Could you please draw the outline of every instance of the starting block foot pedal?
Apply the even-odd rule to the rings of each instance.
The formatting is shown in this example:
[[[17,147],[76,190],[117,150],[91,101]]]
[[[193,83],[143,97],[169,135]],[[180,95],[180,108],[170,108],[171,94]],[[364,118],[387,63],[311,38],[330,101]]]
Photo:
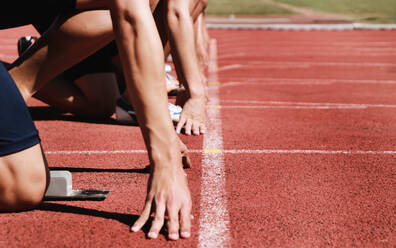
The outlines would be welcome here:
[[[72,174],[68,171],[50,171],[50,183],[43,200],[46,201],[103,201],[107,196],[110,191],[108,190],[72,190]]]

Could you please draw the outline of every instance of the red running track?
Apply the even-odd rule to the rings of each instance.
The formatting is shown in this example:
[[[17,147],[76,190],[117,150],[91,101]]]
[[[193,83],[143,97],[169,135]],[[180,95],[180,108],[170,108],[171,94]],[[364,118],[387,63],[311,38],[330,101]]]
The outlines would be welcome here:
[[[217,110],[222,126],[214,132],[207,135],[222,143],[215,147],[207,147],[201,137],[182,137],[192,151],[193,169],[187,170],[194,203],[194,234],[191,239],[168,243],[164,235],[154,241],[146,239],[144,233],[129,233],[129,227],[137,217],[144,201],[145,184],[148,176],[143,168],[149,163],[144,154],[119,153],[145,149],[137,127],[120,126],[109,123],[90,123],[53,114],[42,103],[33,100],[29,102],[33,112],[51,166],[66,168],[73,172],[74,188],[103,188],[113,190],[104,202],[44,202],[36,211],[0,214],[0,247],[202,247],[217,244],[236,247],[396,247],[395,220],[396,98],[396,33],[392,31],[274,31],[210,30],[211,38],[217,39],[217,60],[211,60],[210,87],[218,90],[218,103],[212,98],[207,111]],[[30,28],[0,32],[0,59],[10,61],[16,56],[15,41],[20,35],[33,33]],[[223,213],[212,219],[205,211],[210,207],[215,210],[218,206],[201,196],[201,191],[214,193],[221,201]],[[207,157],[212,155],[212,162],[222,169],[211,183],[202,183],[202,176],[209,170]],[[215,236],[218,222],[224,223],[222,236]],[[221,243],[205,241],[202,237],[217,238]],[[213,223],[207,229],[199,223]],[[216,188],[221,181],[225,183],[224,187]],[[89,153],[85,151],[99,151],[104,154]],[[207,149],[204,153],[199,152],[203,147]],[[62,151],[73,152],[66,155]]]

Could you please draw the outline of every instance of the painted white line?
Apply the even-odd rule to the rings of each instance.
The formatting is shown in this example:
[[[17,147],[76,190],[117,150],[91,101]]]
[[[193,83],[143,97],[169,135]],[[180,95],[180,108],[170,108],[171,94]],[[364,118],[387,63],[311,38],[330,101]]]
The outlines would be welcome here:
[[[376,53],[380,54],[385,53],[389,54],[393,54],[396,52],[396,48],[386,47],[349,47],[351,48],[345,47],[334,47],[330,45],[326,47],[312,47],[308,44],[305,46],[289,46],[289,49],[291,49],[290,54],[307,53],[313,53],[318,54],[334,52],[336,48],[337,55],[344,54],[349,54],[354,55],[352,54],[361,55],[363,58],[368,53],[376,54]],[[279,47],[275,50],[268,46],[264,49],[261,49],[260,52],[265,52],[271,54],[276,54],[280,53],[282,54],[287,53],[288,47],[284,46],[285,47]],[[230,49],[231,51],[231,46]]]
[[[238,64],[234,64],[225,66],[219,68],[218,71],[232,70],[235,69],[245,67],[244,65]]]
[[[356,151],[350,150],[275,150],[269,149],[267,150],[224,150],[223,152],[227,154],[336,154],[357,155],[396,155],[396,151],[372,151],[354,150]]]
[[[229,23],[231,24],[207,24],[208,29],[249,29],[272,30],[303,30],[307,31],[316,30],[320,31],[325,30],[341,30],[339,31],[348,30],[396,30],[396,25],[392,24],[363,24],[359,23],[343,24],[235,24]]]
[[[15,60],[17,56],[7,55],[9,54],[0,53],[0,59],[3,60]]]
[[[305,40],[287,40],[276,38],[265,40],[266,47],[288,48],[303,48],[308,46],[312,49],[320,50],[324,49],[335,48],[335,47],[339,50],[357,49],[364,48],[372,48],[376,49],[387,48],[394,48],[396,42],[390,40],[386,41],[382,40],[373,40],[361,39],[353,41],[337,41],[335,44],[334,41],[328,40],[318,40],[314,42]],[[224,48],[225,54],[219,55],[218,59],[224,58],[222,56],[233,54],[235,51],[235,42],[242,42],[247,43],[252,42],[254,44],[255,40],[243,38],[241,39],[234,38],[227,41],[229,42],[224,41],[221,45],[222,51]]]
[[[268,68],[283,69],[296,68],[305,69],[310,68],[316,66],[323,66],[330,67],[328,66],[339,67],[354,67],[358,66],[363,67],[377,67],[381,68],[388,67],[396,67],[396,63],[357,63],[335,62],[286,62],[288,61],[282,62],[275,62],[268,61],[264,62],[255,62],[242,65],[238,64],[226,65],[219,68],[219,71],[233,70],[239,68],[246,68],[250,69],[257,68]]]
[[[277,106],[294,108],[292,107],[317,108],[340,109],[355,109],[376,108],[396,108],[396,105],[388,104],[356,104],[350,103],[352,104],[338,103],[322,103],[302,102],[298,102],[276,101],[265,101],[243,100],[222,100],[221,102],[226,103],[230,103],[253,104],[260,104],[265,105],[261,107],[272,107]],[[240,106],[228,106],[222,105],[222,108],[237,108]],[[244,106],[249,107],[256,108],[254,107],[260,108],[260,106]]]
[[[235,17],[231,15],[230,17],[218,18],[220,17],[212,18],[209,15],[206,19],[207,24],[208,23],[215,24],[237,23],[253,24],[257,24],[258,22],[259,21],[255,18],[243,18],[243,20],[242,20],[239,18],[235,18]],[[275,18],[260,18],[259,22],[262,23],[272,23],[277,22],[275,23],[282,22],[290,22],[291,19],[282,17],[278,18],[274,17]]]
[[[57,151],[46,151],[45,154],[50,155],[91,155],[110,154],[137,154],[141,153],[143,154],[148,152],[145,150],[84,150],[80,151],[76,150],[59,150]]]
[[[65,150],[49,151],[45,151],[46,156],[47,155],[99,155],[106,154],[104,155],[117,154],[145,154],[148,152],[145,150],[141,150],[137,149],[139,150],[80,150],[82,151],[76,150]],[[188,153],[203,153],[203,150],[192,149],[188,151],[190,152]]]
[[[3,50],[15,50],[16,48],[16,44],[8,45],[4,44],[0,44],[0,49]]]
[[[229,247],[230,234],[229,233],[229,216],[227,206],[226,193],[225,186],[226,182],[223,153],[218,151],[223,150],[222,131],[222,126],[220,109],[216,108],[207,108],[207,132],[204,136],[203,147],[203,151],[210,151],[204,153],[202,165],[201,200],[200,208],[199,233],[198,247]],[[210,42],[209,81],[210,82],[218,82],[217,73],[217,47],[216,40],[212,39]],[[208,86],[209,105],[219,105],[219,85],[215,83]]]
[[[223,105],[219,108],[226,109],[313,109],[322,110],[341,109],[365,109],[368,107],[360,106],[274,106],[255,106],[233,105]]]
[[[232,81],[226,82],[221,84],[220,87],[226,87],[246,85],[264,86],[273,85],[320,85],[343,84],[396,84],[396,80],[359,80],[337,79],[312,79],[280,78],[245,78],[239,77],[244,82],[238,81]],[[232,77],[232,80],[239,79],[238,77]]]
[[[259,51],[265,54],[267,59],[274,58],[284,57],[309,56],[331,56],[331,55],[339,57],[343,56],[344,57],[352,57],[364,59],[368,57],[380,57],[380,59],[387,58],[393,58],[396,54],[396,52],[388,52],[384,51],[382,52],[378,51],[366,52],[358,51],[354,50],[344,51],[337,50],[334,55],[335,49],[329,49],[325,50],[325,49],[316,50],[310,49],[312,50],[306,49],[307,50],[302,49],[300,50],[296,49],[289,51],[285,49],[281,51],[279,50],[265,50]]]
[[[0,38],[0,42],[3,44],[10,44],[14,45],[14,48],[18,47],[16,45],[16,44],[18,40],[19,37],[11,38],[6,38],[2,37],[4,38]],[[4,32],[4,30],[0,31],[3,32]],[[6,30],[5,32],[7,32]]]
[[[303,81],[299,82],[295,81],[294,82],[288,81],[277,81],[279,82],[262,80],[261,83],[259,79],[256,80],[259,82],[249,82],[254,80],[249,80],[249,78],[244,79],[247,81],[243,82],[233,82],[235,81],[229,82],[225,82],[220,85],[221,88],[227,87],[242,86],[262,86],[283,85],[329,85],[332,83],[324,82],[311,82]]]
[[[290,58],[291,57],[314,56],[318,57],[319,56],[325,56],[334,55],[334,51],[337,49],[337,52],[336,56],[340,57],[341,56],[353,57],[356,59],[363,59],[367,57],[381,57],[381,59],[385,58],[392,59],[396,54],[395,52],[390,53],[385,51],[383,52],[360,52],[356,51],[352,54],[351,50],[343,51],[336,48],[325,50],[326,49],[308,50],[291,50],[294,48],[290,48],[285,47],[283,51],[279,49],[275,51],[273,50],[261,50],[260,52],[265,55],[265,59],[272,59],[282,57]],[[236,59],[241,56],[242,53],[238,53],[230,49],[230,52],[223,55],[218,60]],[[252,59],[263,59],[263,56],[259,55],[251,54],[248,56]]]
[[[311,150],[293,149],[289,150],[285,149],[259,149],[255,150],[243,149],[229,149],[221,150],[216,147],[215,149],[197,150],[189,150],[189,153],[216,154],[222,153],[225,154],[289,154],[340,154],[363,155],[395,155],[396,151],[389,150],[387,151],[353,150]],[[144,154],[148,152],[145,150],[87,150],[83,151],[63,150],[57,151],[46,151],[45,154],[48,155],[98,155],[107,154],[105,155],[114,154]]]

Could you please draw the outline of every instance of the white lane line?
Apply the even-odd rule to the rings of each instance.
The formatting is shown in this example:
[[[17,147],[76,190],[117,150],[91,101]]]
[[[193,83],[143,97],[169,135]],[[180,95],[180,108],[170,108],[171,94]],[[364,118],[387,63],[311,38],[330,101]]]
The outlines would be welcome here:
[[[245,150],[241,149],[243,150],[225,150],[222,152],[229,154],[337,154],[358,155],[395,155],[396,151],[372,151],[354,150],[356,151],[350,150],[274,150],[270,149],[264,150]]]
[[[291,39],[287,40],[280,38],[276,39],[272,37],[265,40],[266,47],[285,47],[289,48],[293,47],[304,47],[308,46],[311,48],[323,48],[336,47],[341,49],[360,48],[368,48],[372,47],[377,48],[385,47],[383,48],[391,47],[395,47],[396,43],[395,41],[391,41],[391,39],[386,39],[389,41],[372,40],[362,39],[357,40],[353,41],[337,41],[335,44],[334,40],[321,40],[323,41],[316,40],[315,42],[309,41],[303,39],[301,40]],[[247,38],[244,36],[239,39],[233,37],[233,38],[223,42],[218,46],[223,49],[227,49],[233,50],[232,48],[233,46],[235,51],[235,42],[244,42],[255,43],[257,40]],[[218,59],[222,58],[225,54],[218,55]]]
[[[349,66],[354,67],[358,66],[363,67],[371,67],[369,68],[378,67],[381,69],[385,69],[385,67],[396,67],[396,63],[358,63],[336,62],[291,62],[283,61],[285,62],[272,61],[274,62],[268,61],[263,62],[259,62],[246,64],[242,65],[240,64],[236,64],[226,65],[219,68],[219,71],[234,70],[232,69],[245,68],[249,69],[258,68],[269,68],[280,69],[299,68],[305,69],[310,68],[316,66],[323,66],[330,67],[328,66],[339,67],[345,67]]]
[[[377,49],[367,50],[353,48],[349,49],[341,49],[334,48],[330,46],[327,48],[321,48],[319,47],[307,49],[302,47],[280,47],[276,50],[272,49],[262,49],[259,51],[260,53],[253,54],[249,54],[250,59],[261,59],[265,60],[282,57],[289,58],[300,56],[323,56],[346,57],[344,56],[352,57],[356,59],[360,58],[363,59],[369,57],[383,57],[379,59],[394,57],[396,54],[396,52],[392,50],[390,51],[383,50],[379,48]],[[235,56],[235,50],[234,53],[223,55],[219,58],[222,61],[227,58],[231,58],[235,59],[241,56]],[[260,54],[265,54],[265,57],[264,57]],[[336,54],[333,53],[337,49]],[[256,46],[253,43],[252,46]],[[228,51],[223,51],[226,53]],[[267,46],[270,47],[270,45]],[[232,51],[232,49],[229,50]]]
[[[245,82],[236,82],[232,81],[229,82],[225,82],[220,85],[221,88],[227,87],[242,86],[262,86],[262,87],[271,85],[328,85],[332,84],[328,82],[315,82],[299,81],[301,82],[295,81],[287,81],[289,80],[281,81],[268,81],[264,79],[265,80],[258,80],[255,82],[251,82],[254,80],[250,80],[247,78]]]
[[[222,153],[225,154],[333,154],[370,155],[379,155],[396,154],[396,151],[389,150],[385,151],[361,150],[314,150],[292,149],[258,149],[254,150],[244,149],[227,149],[223,150],[216,148],[215,149],[197,150],[199,149],[189,150],[189,153],[216,154]],[[144,154],[148,152],[145,150],[85,150],[81,151],[75,150],[61,150],[57,151],[46,151],[45,154],[48,155],[99,155],[106,154],[104,155],[117,154]]]
[[[253,78],[232,77],[229,81],[221,84],[220,87],[228,87],[246,85],[262,86],[275,85],[321,85],[342,84],[396,84],[396,80],[361,80],[339,79],[298,79],[294,78],[290,79],[286,78]],[[236,81],[230,81],[234,79]],[[240,78],[241,81],[237,80]]]
[[[57,151],[46,151],[45,154],[50,155],[91,155],[110,154],[137,154],[141,153],[143,154],[148,152],[145,150],[80,150],[82,151],[76,150],[59,150]]]
[[[15,60],[17,56],[10,55],[8,54],[0,53],[0,59],[3,60]]]
[[[251,24],[257,24],[258,20],[255,18],[243,18],[243,20],[239,18],[236,18],[233,16],[221,18],[211,18],[209,15],[206,20],[208,24],[236,24],[240,23]],[[280,18],[275,17],[271,18],[260,18],[259,22],[262,23],[272,23],[277,22],[275,23],[284,22],[290,22],[291,19],[282,17]]]
[[[8,45],[4,44],[0,44],[0,49],[3,50],[16,50],[16,44]]]
[[[243,100],[223,100],[220,102],[227,103],[253,104],[262,104],[262,107],[265,108],[275,107],[277,106],[287,108],[287,107],[294,108],[302,107],[307,108],[311,108],[334,109],[356,109],[377,108],[396,108],[396,105],[390,104],[356,104],[350,103],[352,104],[340,103],[326,103],[328,102],[323,103],[303,102],[299,102],[277,101],[265,101]],[[222,108],[238,108],[238,106],[226,106],[222,105]],[[251,107],[253,108],[258,107],[258,108],[261,106],[244,106],[247,107]]]
[[[239,68],[246,67],[246,66],[239,64],[233,64],[229,65],[223,66],[218,69],[218,71],[231,70]]]
[[[200,209],[199,234],[198,247],[230,247],[229,240],[230,240],[229,227],[229,216],[227,207],[226,190],[226,178],[225,174],[223,153],[220,151],[223,149],[222,130],[222,126],[220,109],[216,108],[207,108],[207,132],[204,136],[203,147],[204,152],[202,164],[201,199]],[[219,88],[217,74],[217,47],[216,40],[212,39],[210,42],[209,80],[211,83],[208,87],[209,105],[219,105]]]
[[[392,30],[396,29],[396,24],[365,24],[361,23],[339,24],[263,24],[231,23],[224,24],[208,23],[207,26],[210,29],[241,29],[245,30],[248,29],[271,30],[288,30],[286,31],[295,30],[303,30],[310,31],[314,30],[318,31],[329,30],[337,30],[341,31],[350,30]]]
[[[260,105],[262,106],[257,106],[251,105],[253,106],[235,105],[223,105],[218,108],[227,109],[312,109],[323,110],[342,109],[367,109],[367,107],[361,106],[274,106],[276,105],[270,106],[266,106]]]

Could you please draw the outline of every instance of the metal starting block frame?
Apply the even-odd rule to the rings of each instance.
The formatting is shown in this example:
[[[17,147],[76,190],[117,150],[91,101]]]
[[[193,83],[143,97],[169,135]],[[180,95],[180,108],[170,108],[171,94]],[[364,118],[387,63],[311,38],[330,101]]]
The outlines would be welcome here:
[[[84,190],[73,190],[72,185],[72,174],[68,171],[50,171],[50,183],[47,190],[43,200],[46,201],[101,201],[105,200],[110,190],[98,190],[94,189]]]

